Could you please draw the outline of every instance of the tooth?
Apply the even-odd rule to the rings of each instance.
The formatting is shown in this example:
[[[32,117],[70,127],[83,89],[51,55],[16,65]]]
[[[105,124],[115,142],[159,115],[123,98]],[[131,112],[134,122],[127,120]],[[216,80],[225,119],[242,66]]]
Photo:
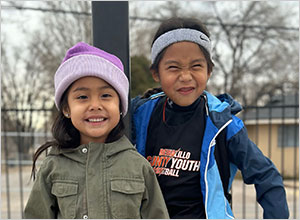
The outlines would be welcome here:
[[[104,120],[104,118],[100,118],[96,119],[87,119],[91,122],[100,122]]]

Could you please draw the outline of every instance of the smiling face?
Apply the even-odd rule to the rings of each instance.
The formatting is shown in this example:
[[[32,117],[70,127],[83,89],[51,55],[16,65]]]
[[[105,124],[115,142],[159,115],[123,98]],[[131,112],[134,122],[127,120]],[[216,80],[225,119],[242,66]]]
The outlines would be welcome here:
[[[197,44],[190,42],[179,42],[171,45],[167,48],[159,64],[158,69],[158,73],[152,70],[152,75],[155,81],[161,83],[162,89],[169,98],[179,106],[186,106],[191,105],[194,101],[198,99],[203,92],[206,87],[207,81],[210,75],[207,69],[207,62],[203,53]]]
[[[107,137],[112,130],[120,122],[120,108],[119,106],[120,102],[118,94],[110,85],[100,78],[94,77],[83,77],[74,82],[70,88],[68,94],[68,107],[63,110],[64,114],[69,114],[73,125],[80,133],[80,144],[86,144],[90,142],[97,142],[104,143]]]

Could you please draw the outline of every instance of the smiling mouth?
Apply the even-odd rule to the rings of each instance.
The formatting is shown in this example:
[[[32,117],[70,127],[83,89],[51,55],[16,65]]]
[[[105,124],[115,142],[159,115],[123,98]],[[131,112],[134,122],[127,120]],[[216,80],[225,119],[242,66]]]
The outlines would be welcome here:
[[[87,122],[98,123],[96,122],[101,122],[106,120],[106,118],[89,118],[91,119],[86,119]]]
[[[177,91],[180,93],[184,95],[190,94],[190,93],[194,91],[194,88],[192,87],[184,87],[186,88],[181,88]]]

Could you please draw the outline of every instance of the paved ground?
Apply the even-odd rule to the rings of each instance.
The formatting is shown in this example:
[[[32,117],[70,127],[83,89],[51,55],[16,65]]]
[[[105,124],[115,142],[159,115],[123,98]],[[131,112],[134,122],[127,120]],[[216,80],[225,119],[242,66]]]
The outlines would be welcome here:
[[[255,202],[255,190],[253,186],[244,185],[241,180],[235,180],[233,184],[233,210],[235,214],[235,217],[241,219],[241,218],[252,219],[257,218],[262,219],[262,210],[260,206]],[[22,217],[21,211],[24,207],[28,198],[32,185],[32,181],[29,181],[31,169],[32,167],[28,166],[22,168],[23,173],[22,177],[23,185],[23,201],[21,204],[20,187],[20,181],[18,169],[17,167],[11,168],[9,170],[9,185],[10,191],[9,190],[10,207],[9,205],[10,213],[10,218],[17,219],[23,218]],[[287,196],[290,212],[290,218],[295,219],[299,218],[299,181],[296,182],[296,187],[294,187],[294,181],[285,181]],[[0,219],[8,219],[8,206],[7,200],[8,198],[6,190],[6,183],[7,179],[2,167],[1,184],[1,214]],[[258,216],[255,214],[257,209]],[[297,204],[293,203],[295,198],[296,203]],[[243,200],[243,194],[245,195]],[[245,203],[245,206],[242,205]]]

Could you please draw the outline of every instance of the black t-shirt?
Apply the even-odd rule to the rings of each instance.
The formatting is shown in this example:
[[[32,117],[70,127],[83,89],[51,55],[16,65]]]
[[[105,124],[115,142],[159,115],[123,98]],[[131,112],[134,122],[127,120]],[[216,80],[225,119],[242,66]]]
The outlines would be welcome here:
[[[146,157],[155,171],[163,193],[169,213],[171,218],[205,218],[205,212],[200,184],[200,158],[201,148],[205,124],[205,100],[202,96],[191,105],[186,107],[179,106],[164,98],[161,99],[152,113],[148,128],[148,135],[146,145]],[[165,115],[165,123],[163,120],[163,115]]]

